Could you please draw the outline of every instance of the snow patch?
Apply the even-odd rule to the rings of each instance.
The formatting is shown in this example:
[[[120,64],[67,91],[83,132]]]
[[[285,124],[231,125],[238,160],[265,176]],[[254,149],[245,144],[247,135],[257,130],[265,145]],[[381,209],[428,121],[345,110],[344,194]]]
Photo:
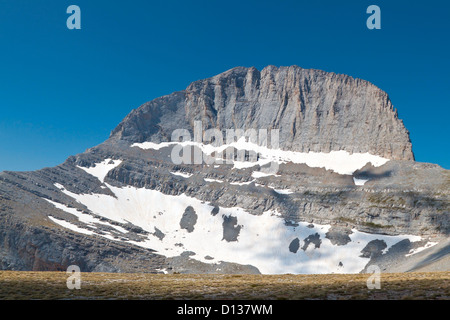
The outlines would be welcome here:
[[[165,274],[168,274],[168,272],[166,268],[162,268],[164,269],[155,269],[156,271],[161,272]]]
[[[370,180],[368,179],[360,179],[353,177],[353,178],[355,185],[362,186],[368,181]]]
[[[225,181],[215,179],[205,178],[203,179],[207,182],[213,182],[222,183]]]
[[[88,225],[92,228],[98,228],[93,224],[99,224],[114,228],[115,229],[120,232],[125,234],[129,232],[128,231],[122,227],[115,225],[109,223],[96,218],[91,215],[79,212],[77,209],[68,207],[62,204],[52,201],[48,199],[44,199],[50,203],[57,208],[68,213],[73,215],[77,217],[79,221]],[[63,187],[59,189],[64,189]]]
[[[256,180],[250,180],[252,181],[242,182],[230,182],[231,185],[248,185],[255,181]]]
[[[426,243],[425,246],[414,249],[411,249],[408,254],[405,255],[405,257],[408,257],[418,253],[434,246],[438,244],[438,242],[432,242],[430,241]]]
[[[64,220],[58,219],[51,216],[47,217],[55,223],[63,227],[71,230],[78,233],[89,235],[93,235],[95,234],[93,231],[82,228],[79,227],[71,223]]]
[[[273,188],[274,191],[280,194],[285,194],[283,195],[292,194],[293,192],[293,191],[289,189],[275,189]]]
[[[138,147],[142,149],[149,149],[158,150],[162,148],[171,146],[172,145],[177,144],[174,142],[168,142],[158,143],[148,142],[145,142],[141,143],[135,143],[130,146],[133,147]]]
[[[65,189],[64,188],[64,186],[58,183],[54,183],[54,186],[61,190]]]
[[[267,177],[268,176],[275,175],[272,173],[267,173],[258,171],[254,171],[253,173],[252,171],[252,177],[255,178]]]
[[[192,176],[194,174],[179,172],[170,172],[171,174],[183,177],[184,178],[188,178]]]
[[[378,167],[389,161],[389,159],[367,153],[355,153],[351,154],[343,150],[326,153],[320,152],[310,152],[306,153],[277,149],[273,149],[263,146],[245,141],[244,137],[235,142],[217,147],[210,144],[204,144],[196,142],[165,142],[158,144],[149,142],[135,143],[131,147],[138,147],[142,149],[152,149],[157,150],[163,147],[167,147],[171,145],[179,144],[182,146],[195,146],[201,149],[204,154],[210,155],[214,152],[219,153],[230,147],[233,147],[239,150],[253,151],[260,155],[257,161],[233,161],[234,168],[240,169],[252,167],[258,165],[263,166],[269,164],[270,162],[285,163],[291,162],[295,164],[305,164],[311,167],[323,168],[327,170],[331,170],[337,173],[345,175],[350,175],[357,170],[363,168],[367,163],[371,163],[373,166]]]
[[[89,174],[93,176],[98,178],[101,182],[104,182],[104,180],[109,171],[113,169],[122,163],[122,160],[113,160],[108,158],[103,161],[99,163],[96,163],[94,167],[87,168],[79,166],[76,166],[79,168],[85,171]]]

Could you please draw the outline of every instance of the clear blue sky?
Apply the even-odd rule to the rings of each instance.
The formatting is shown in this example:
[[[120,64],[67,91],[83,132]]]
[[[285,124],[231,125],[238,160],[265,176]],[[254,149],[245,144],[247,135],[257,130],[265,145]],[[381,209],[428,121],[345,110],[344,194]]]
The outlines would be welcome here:
[[[388,93],[410,133],[417,161],[436,163],[450,170],[449,148],[450,92],[450,5],[448,1],[360,0],[349,1],[255,0],[153,1],[51,0],[41,1],[19,0],[0,0],[0,170],[33,170],[62,163],[68,156],[79,153],[106,140],[114,127],[134,108],[159,96],[186,88],[190,82],[215,75],[236,66],[263,68],[268,65],[284,66],[294,65],[350,75],[370,81]],[[370,30],[366,28],[367,6],[375,4],[381,8],[381,30]],[[81,30],[68,30],[66,9],[73,3],[81,8]]]

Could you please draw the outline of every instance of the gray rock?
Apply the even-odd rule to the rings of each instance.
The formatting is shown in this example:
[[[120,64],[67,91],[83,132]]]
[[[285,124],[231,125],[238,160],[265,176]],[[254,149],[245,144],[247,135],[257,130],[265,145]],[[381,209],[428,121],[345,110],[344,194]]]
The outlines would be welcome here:
[[[223,230],[223,240],[225,240],[229,242],[234,241],[238,241],[238,237],[240,232],[241,227],[238,223],[237,218],[232,216],[227,216],[223,215],[223,224],[222,222]]]
[[[194,209],[190,206],[188,206],[183,214],[181,219],[180,222],[180,226],[182,229],[186,229],[189,233],[194,231],[194,227],[197,221],[198,216],[196,214]]]
[[[169,141],[173,130],[182,128],[190,130],[193,136],[194,121],[202,121],[204,129],[212,128],[225,129],[280,129],[280,147],[286,150],[324,152],[335,150],[346,150],[350,152],[367,152],[396,160],[414,160],[409,135],[392,104],[387,94],[369,82],[344,75],[309,69],[304,69],[297,66],[281,67],[267,66],[261,72],[254,68],[237,67],[210,78],[194,82],[185,90],[153,100],[132,111],[112,132],[111,140],[119,139],[134,142],[152,141],[156,142]]]
[[[300,246],[300,242],[298,238],[294,238],[296,239],[293,239],[289,245],[289,251],[293,253],[297,253],[298,250]]]
[[[314,248],[320,248],[321,242],[320,235],[317,233],[309,235],[307,238],[306,238],[303,240],[304,244],[301,249],[305,251],[306,251],[309,245],[312,244],[314,245]]]

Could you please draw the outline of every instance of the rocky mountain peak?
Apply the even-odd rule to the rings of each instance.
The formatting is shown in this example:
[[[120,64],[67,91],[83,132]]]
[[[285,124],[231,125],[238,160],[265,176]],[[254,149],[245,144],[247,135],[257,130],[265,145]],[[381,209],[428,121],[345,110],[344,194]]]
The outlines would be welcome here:
[[[194,121],[202,121],[203,128],[234,129],[280,129],[280,147],[285,150],[305,152],[326,152],[344,150],[353,153],[369,153],[395,160],[415,160],[409,135],[386,93],[368,81],[353,78],[349,76],[295,66],[277,67],[269,65],[259,72],[256,68],[236,67],[213,77],[193,82],[185,90],[155,99],[132,111],[112,132],[111,139],[119,139],[131,142],[141,142],[148,141],[157,142],[170,141],[171,132],[176,129],[186,129],[193,131]]]

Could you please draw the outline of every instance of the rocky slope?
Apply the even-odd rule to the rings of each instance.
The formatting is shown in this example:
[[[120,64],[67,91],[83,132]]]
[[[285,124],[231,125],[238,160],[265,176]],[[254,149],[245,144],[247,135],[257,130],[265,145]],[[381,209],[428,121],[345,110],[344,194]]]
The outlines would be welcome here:
[[[320,273],[365,271],[368,265],[376,263],[383,270],[409,271],[435,264],[448,271],[449,200],[450,172],[436,165],[415,162],[408,133],[386,94],[369,82],[341,75],[296,67],[269,67],[260,72],[254,68],[235,68],[211,78],[194,82],[186,90],[153,100],[132,111],[113,131],[107,141],[69,159],[59,166],[32,172],[0,172],[0,268],[19,270],[65,270],[69,264],[77,264],[85,271],[142,272],[265,273]],[[279,148],[270,163],[277,163],[276,172],[267,173],[264,169],[268,162],[261,161],[268,151],[258,149],[257,162],[216,163],[174,164],[172,151],[178,144],[170,139],[174,130],[185,129],[194,137],[195,121],[201,121],[203,129],[279,129]],[[192,151],[201,150],[203,160],[208,157],[205,145],[197,144]]]

